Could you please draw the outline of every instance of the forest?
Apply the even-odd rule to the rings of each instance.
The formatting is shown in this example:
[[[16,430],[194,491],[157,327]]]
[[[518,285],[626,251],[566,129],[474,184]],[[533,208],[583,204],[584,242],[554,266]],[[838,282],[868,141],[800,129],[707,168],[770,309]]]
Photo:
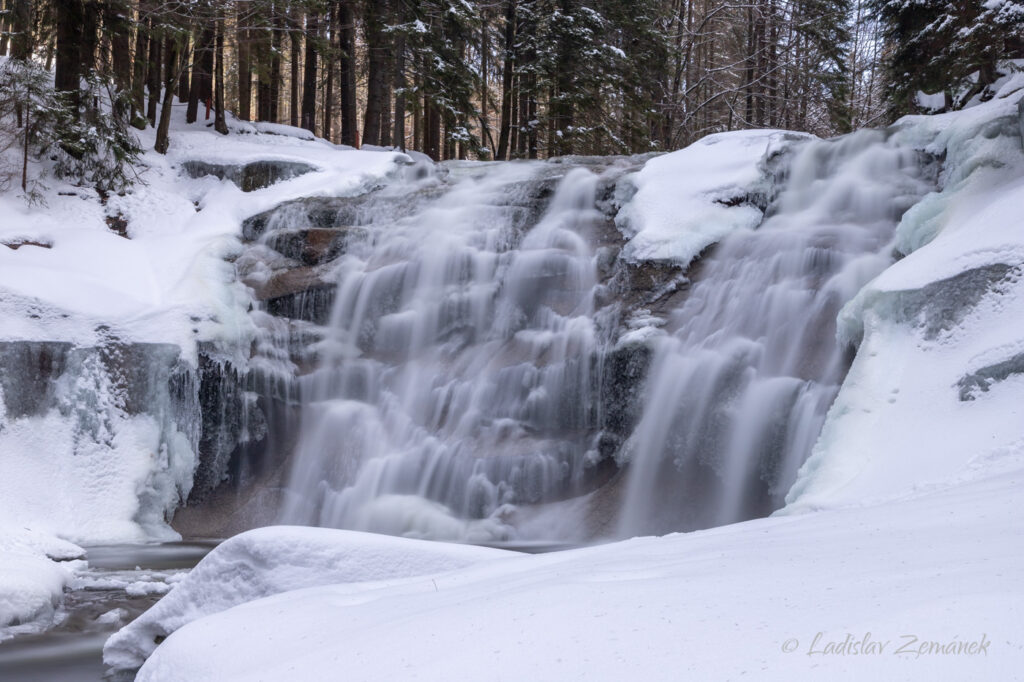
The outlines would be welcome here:
[[[0,54],[55,70],[55,94],[77,120],[90,105],[89,88],[106,92],[116,117],[139,128],[157,127],[157,151],[166,150],[171,106],[187,106],[188,121],[204,118],[226,133],[225,109],[242,119],[300,126],[336,143],[422,151],[435,160],[543,158],[572,154],[624,154],[679,149],[710,133],[747,128],[783,128],[830,136],[863,127],[884,125],[905,112],[956,108],[986,91],[1004,60],[1024,56],[1024,3],[1008,0],[987,3],[883,0],[255,0],[0,0]]]

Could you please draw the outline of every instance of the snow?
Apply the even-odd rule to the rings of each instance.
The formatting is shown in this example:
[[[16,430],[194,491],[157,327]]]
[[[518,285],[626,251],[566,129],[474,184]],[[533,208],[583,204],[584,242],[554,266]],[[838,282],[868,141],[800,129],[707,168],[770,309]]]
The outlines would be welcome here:
[[[1002,373],[983,391],[970,391],[986,369],[1005,363],[1009,367],[1024,350],[1024,269],[1024,156],[1016,127],[1019,92],[966,111],[934,117],[905,119],[898,125],[927,145],[928,151],[947,154],[941,190],[928,196],[906,214],[896,232],[895,247],[907,254],[864,288],[839,314],[840,339],[859,348],[854,363],[831,410],[819,440],[787,498],[786,513],[898,499],[927,488],[950,486],[996,468],[1016,467],[1024,458],[1024,373]]]
[[[248,347],[253,330],[247,311],[251,299],[225,258],[238,251],[241,220],[284,201],[308,195],[354,195],[386,182],[412,160],[402,153],[356,151],[313,138],[306,130],[229,120],[230,136],[220,136],[202,120],[190,126],[184,122],[184,106],[175,106],[168,155],[146,151],[139,183],[123,196],[111,196],[104,204],[94,191],[45,178],[44,206],[27,206],[14,190],[0,194],[0,341],[62,341],[84,349],[108,342],[173,344],[178,347],[181,362],[195,366],[197,342],[211,342],[236,355]],[[154,415],[125,413],[103,370],[62,376],[60,407],[43,414],[7,418],[0,398],[0,548],[11,542],[8,528],[22,528],[84,544],[176,539],[165,519],[188,492],[197,460],[185,434],[174,433]],[[68,572],[39,554],[21,552],[0,558],[0,626],[36,614],[45,619],[51,604],[59,600]],[[240,165],[256,161],[300,161],[318,170],[245,194],[234,184],[211,177],[192,179],[181,172],[182,163],[193,160]],[[96,408],[103,432],[81,439],[83,412]],[[127,221],[127,239],[108,229],[108,217]],[[155,133],[151,127],[139,134],[144,149],[152,150]]]
[[[810,138],[806,135],[776,130],[747,130],[710,135],[681,150],[652,159],[630,180],[637,191],[617,215],[616,224],[629,240],[623,250],[623,256],[630,260],[670,260],[685,268],[706,248],[733,231],[753,229],[762,221],[762,211],[744,200],[751,194],[766,190],[767,176],[761,160],[786,140]]]
[[[918,107],[926,111],[938,111],[946,108],[945,93],[941,92],[933,94],[930,94],[919,91],[915,95],[915,101]]]
[[[111,667],[137,669],[155,648],[155,638],[164,637],[190,622],[253,600],[283,592],[314,586],[342,583],[383,584],[399,584],[403,578],[441,573],[477,563],[505,558],[510,552],[489,548],[403,539],[358,532],[302,527],[269,527],[240,534],[219,545],[163,600],[108,640],[104,650],[104,660]]]
[[[96,326],[105,325],[119,338],[129,341],[175,343],[190,357],[197,338],[236,339],[248,331],[245,292],[233,280],[233,269],[223,259],[236,249],[240,221],[282,202],[304,196],[340,196],[360,193],[384,181],[412,159],[403,154],[362,152],[286,133],[289,126],[274,126],[274,134],[220,135],[200,124],[184,124],[184,110],[176,110],[171,132],[171,146],[166,157],[149,151],[142,160],[149,167],[141,176],[141,183],[125,196],[113,196],[104,207],[91,190],[55,185],[47,194],[45,211],[29,206],[11,192],[0,196],[0,244],[21,240],[49,242],[51,248],[28,246],[0,251],[0,339],[60,339],[85,344],[97,342]],[[178,171],[185,160],[240,165],[255,161],[296,161],[314,165],[320,170],[245,195],[234,184],[209,177],[190,180]],[[127,220],[129,240],[110,232],[103,219],[120,215]],[[140,134],[144,148],[152,148],[152,128]],[[233,129],[268,127],[232,120]]]
[[[0,522],[0,641],[20,632],[32,632],[34,622],[47,620],[53,616],[54,610],[60,603],[65,585],[72,579],[72,568],[83,562],[75,561],[84,555],[84,550],[70,543],[39,532]]]
[[[1019,570],[1024,552],[1017,512],[1024,500],[1020,469],[1015,474],[888,506],[765,519],[706,531],[477,564],[445,574],[388,584],[368,583],[310,587],[253,601],[195,621],[178,630],[159,646],[138,674],[138,680],[272,680],[319,679],[342,671],[350,679],[450,680],[455,679],[537,680],[802,679],[1011,679],[1024,659],[1017,635],[1024,606]],[[896,654],[908,634],[929,641],[989,641],[987,654],[953,656]],[[825,642],[866,636],[889,644],[883,655],[824,655]]]

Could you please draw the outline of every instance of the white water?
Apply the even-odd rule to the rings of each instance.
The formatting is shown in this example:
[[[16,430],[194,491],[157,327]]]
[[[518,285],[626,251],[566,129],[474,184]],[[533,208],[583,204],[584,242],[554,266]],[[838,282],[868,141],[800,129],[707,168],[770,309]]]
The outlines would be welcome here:
[[[434,538],[477,541],[582,538],[600,532],[621,535],[701,528],[763,515],[777,509],[815,440],[847,367],[834,339],[834,318],[840,306],[890,261],[892,231],[900,216],[925,190],[916,153],[896,146],[881,133],[867,131],[836,140],[801,145],[776,181],[781,189],[758,230],[731,235],[689,273],[693,285],[669,316],[664,334],[655,337],[640,421],[614,458],[624,470],[608,484],[600,477],[603,362],[631,311],[608,298],[607,282],[599,281],[597,234],[606,218],[594,208],[599,177],[589,170],[551,164],[453,165],[451,186],[434,201],[409,202],[420,188],[389,187],[364,210],[365,238],[351,245],[336,269],[338,288],[327,336],[318,349],[319,368],[301,379],[302,433],[292,464],[282,521]],[[537,190],[551,174],[564,174],[542,217],[530,216]],[[619,521],[596,531],[571,527],[588,525],[589,508],[611,506]],[[403,218],[394,206],[416,204]]]
[[[338,268],[338,290],[320,367],[304,384],[303,430],[291,476],[284,517],[286,521],[437,538],[464,539],[510,539],[515,532],[507,523],[511,505],[543,502],[573,486],[583,472],[589,448],[591,365],[598,344],[594,317],[595,261],[589,230],[599,217],[593,207],[597,175],[578,167],[565,173],[542,219],[523,235],[534,179],[558,169],[546,164],[510,164],[477,170],[437,201],[411,217],[367,225],[369,239],[349,250]]]
[[[758,230],[730,234],[706,260],[685,302],[671,314],[669,336],[659,339],[642,418],[623,454],[631,464],[619,529],[621,535],[706,527],[762,516],[778,508],[818,435],[848,366],[835,339],[835,321],[839,308],[892,261],[892,233],[902,213],[926,191],[916,152],[887,142],[882,132],[864,131],[833,141],[810,142],[794,153],[781,191]]]

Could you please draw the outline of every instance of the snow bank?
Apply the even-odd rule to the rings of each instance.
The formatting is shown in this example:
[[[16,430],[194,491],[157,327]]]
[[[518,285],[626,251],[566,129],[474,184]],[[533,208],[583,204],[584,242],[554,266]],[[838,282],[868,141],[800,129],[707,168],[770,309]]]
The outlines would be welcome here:
[[[1024,458],[1024,212],[1024,167],[1018,109],[1021,91],[1015,90],[969,110],[932,117],[910,117],[899,121],[897,134],[935,154],[946,154],[941,191],[931,194],[906,213],[896,233],[895,247],[907,255],[866,286],[839,314],[840,339],[860,348],[827,420],[820,439],[787,497],[786,513],[896,498],[971,479],[992,467],[1016,467]]]
[[[501,550],[471,546],[429,542],[340,530],[298,527],[268,527],[240,534],[218,546],[169,594],[148,611],[109,639],[104,649],[104,659],[107,665],[124,669],[137,669],[163,638],[190,622],[246,602],[287,591],[336,583],[375,583],[445,572],[477,563],[517,555]]]
[[[72,568],[81,563],[74,560],[84,556],[84,550],[70,543],[40,532],[12,525],[9,521],[0,518],[0,641],[22,631],[30,631],[34,625],[49,622],[62,597],[64,587],[72,577]]]
[[[762,159],[776,151],[788,140],[811,139],[809,135],[775,130],[745,130],[708,136],[681,150],[652,159],[629,180],[637,192],[616,216],[616,224],[629,239],[623,250],[623,257],[632,260],[672,260],[684,268],[707,247],[731,232],[756,227],[762,219],[762,210],[748,202],[750,196],[767,191],[769,182]]]
[[[834,679],[1010,679],[1024,662],[1024,654],[1015,640],[1024,606],[1019,574],[1024,548],[1017,516],[1024,499],[1020,469],[1011,475],[985,480],[958,490],[888,506],[762,520],[690,534],[640,539],[597,547],[474,565],[442,575],[390,584],[353,584],[306,588],[258,600],[191,622],[164,641],[141,669],[137,680],[288,680],[325,678],[428,680],[495,679],[523,680]],[[895,654],[908,635],[927,641],[986,641],[987,655],[937,655]],[[826,642],[841,642],[847,637],[888,643],[883,655],[825,655]]]

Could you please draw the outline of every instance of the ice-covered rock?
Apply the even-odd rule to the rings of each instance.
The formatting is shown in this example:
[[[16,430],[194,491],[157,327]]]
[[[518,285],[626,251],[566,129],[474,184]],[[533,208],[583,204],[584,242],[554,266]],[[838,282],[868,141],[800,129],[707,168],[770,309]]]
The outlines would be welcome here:
[[[897,123],[897,136],[945,159],[940,188],[907,212],[897,230],[895,246],[906,255],[866,286],[839,315],[839,337],[858,350],[853,365],[832,407],[817,444],[787,497],[786,513],[902,497],[978,476],[979,467],[1010,466],[1024,455],[1024,433],[1020,428],[1024,389],[1020,358],[1024,348],[1024,237],[1020,212],[1024,201],[1024,155],[1017,115],[1024,94],[1017,89],[968,110],[931,117],[909,117]]]
[[[0,342],[0,498],[4,502],[0,515],[82,542],[137,541],[148,537],[177,538],[165,523],[176,506],[185,499],[191,487],[201,427],[195,370],[180,358],[180,348],[174,345],[126,343],[111,337],[102,346],[76,347],[64,342]]]

